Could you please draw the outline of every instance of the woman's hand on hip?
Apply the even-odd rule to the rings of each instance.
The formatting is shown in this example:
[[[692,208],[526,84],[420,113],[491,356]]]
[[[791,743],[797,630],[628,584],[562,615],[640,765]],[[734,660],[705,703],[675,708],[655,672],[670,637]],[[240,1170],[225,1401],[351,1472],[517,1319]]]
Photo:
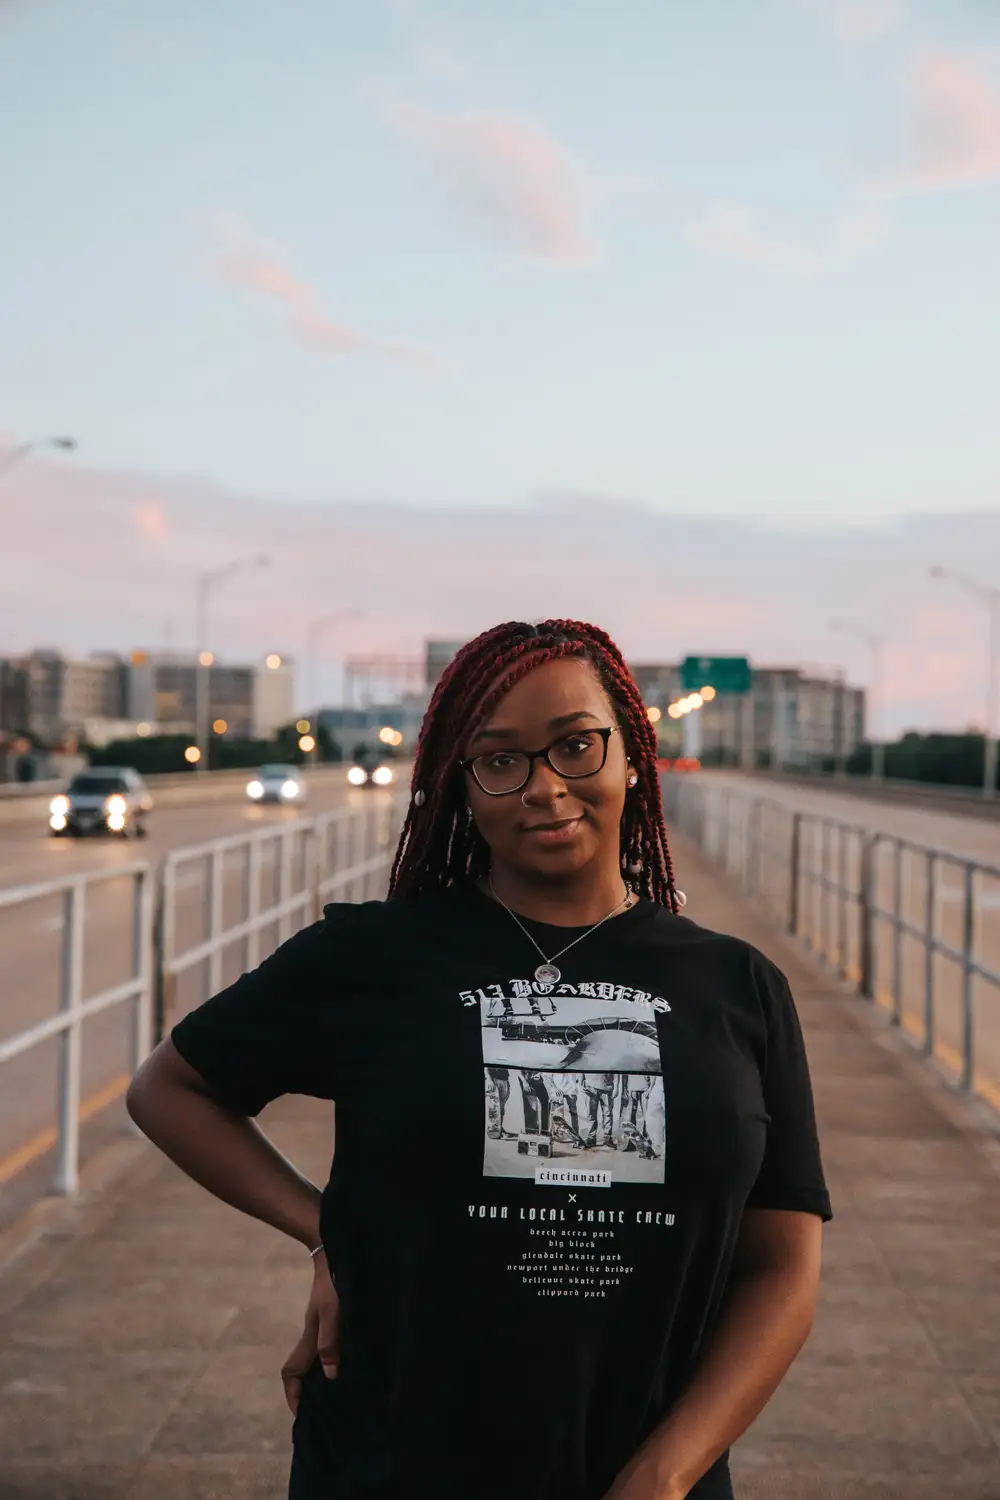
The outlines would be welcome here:
[[[282,1367],[281,1375],[286,1401],[293,1416],[297,1413],[303,1377],[318,1359],[327,1378],[332,1379],[339,1373],[340,1301],[327,1264],[325,1255],[322,1251],[315,1257],[313,1281],[307,1304],[302,1334]]]

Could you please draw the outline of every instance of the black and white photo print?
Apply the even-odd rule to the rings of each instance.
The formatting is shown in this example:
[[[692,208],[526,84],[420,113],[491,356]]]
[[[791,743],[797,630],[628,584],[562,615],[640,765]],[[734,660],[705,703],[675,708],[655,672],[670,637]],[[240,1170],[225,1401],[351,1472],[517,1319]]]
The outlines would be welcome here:
[[[648,996],[609,985],[577,985],[571,994],[528,982],[482,998],[485,1107],[484,1175],[528,1179],[544,1186],[609,1187],[616,1183],[664,1183],[665,1103],[655,1015]]]

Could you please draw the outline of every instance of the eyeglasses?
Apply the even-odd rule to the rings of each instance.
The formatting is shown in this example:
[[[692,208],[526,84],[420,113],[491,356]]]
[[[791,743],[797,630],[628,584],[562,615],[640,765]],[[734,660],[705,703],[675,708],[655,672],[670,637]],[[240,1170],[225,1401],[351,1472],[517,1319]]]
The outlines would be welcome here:
[[[530,781],[536,760],[542,759],[556,774],[565,779],[581,779],[597,774],[605,766],[611,734],[618,732],[614,726],[573,732],[536,751],[500,749],[478,755],[460,762],[461,768],[472,775],[482,790],[490,796],[501,796],[520,791]]]

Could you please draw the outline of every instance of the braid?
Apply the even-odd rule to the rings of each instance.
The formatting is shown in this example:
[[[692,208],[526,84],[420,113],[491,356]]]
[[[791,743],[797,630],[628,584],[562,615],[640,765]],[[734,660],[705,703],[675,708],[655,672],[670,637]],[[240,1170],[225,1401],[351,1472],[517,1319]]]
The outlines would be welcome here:
[[[489,716],[514,685],[538,667],[555,660],[581,658],[591,663],[612,703],[638,782],[628,795],[621,825],[621,867],[631,886],[676,914],[679,908],[665,825],[657,767],[657,738],[637,686],[618,647],[605,632],[590,624],[569,620],[547,620],[536,626],[509,621],[479,635],[459,651],[438,680],[423,721],[415,753],[412,785],[423,793],[420,807],[412,797],[390,874],[389,894],[392,899],[450,885],[460,879],[481,879],[489,870],[489,850],[473,820],[459,767],[462,745],[472,730]]]

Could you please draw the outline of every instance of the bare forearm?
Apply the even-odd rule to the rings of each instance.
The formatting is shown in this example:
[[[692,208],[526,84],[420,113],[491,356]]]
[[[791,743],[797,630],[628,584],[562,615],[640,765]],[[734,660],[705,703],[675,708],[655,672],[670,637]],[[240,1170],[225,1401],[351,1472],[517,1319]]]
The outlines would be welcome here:
[[[662,1494],[682,1497],[759,1415],[807,1339],[812,1323],[815,1289],[812,1279],[783,1266],[747,1273],[731,1286],[718,1325],[703,1360],[675,1407],[641,1450],[642,1461],[653,1466],[662,1480]]]
[[[140,1130],[189,1177],[223,1201],[312,1248],[319,1240],[320,1192],[270,1142],[253,1120],[230,1112],[210,1096],[187,1089],[140,1089],[129,1091],[128,1110]]]

